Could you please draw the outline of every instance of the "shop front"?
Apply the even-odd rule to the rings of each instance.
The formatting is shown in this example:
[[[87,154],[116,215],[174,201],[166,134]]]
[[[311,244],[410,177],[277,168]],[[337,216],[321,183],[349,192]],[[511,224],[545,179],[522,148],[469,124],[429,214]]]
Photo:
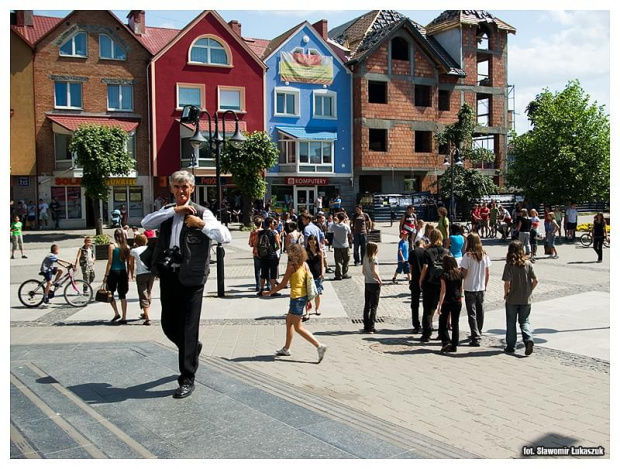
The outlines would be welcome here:
[[[348,178],[308,177],[276,177],[268,179],[270,192],[267,195],[267,199],[271,204],[271,209],[280,213],[295,209],[296,213],[300,213],[306,210],[313,214],[315,213],[315,201],[318,196],[322,196],[322,203],[321,210],[327,213],[333,209],[332,199],[338,194],[342,195],[342,188],[350,186]]]

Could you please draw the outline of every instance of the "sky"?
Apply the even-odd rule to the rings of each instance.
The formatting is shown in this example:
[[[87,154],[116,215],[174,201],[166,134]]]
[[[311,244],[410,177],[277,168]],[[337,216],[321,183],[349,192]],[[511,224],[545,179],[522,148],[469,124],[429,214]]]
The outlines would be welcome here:
[[[508,85],[514,85],[510,107],[516,111],[516,131],[520,134],[530,129],[525,110],[527,104],[546,88],[553,92],[562,91],[570,80],[578,79],[585,92],[599,105],[604,105],[606,114],[611,114],[610,79],[610,19],[613,13],[608,10],[535,10],[535,3],[526,10],[508,10],[501,7],[502,2],[487,2],[481,7],[518,30],[508,38]],[[331,9],[303,10],[274,10],[280,3],[284,9],[294,7],[294,3],[274,1],[265,4],[268,9],[257,9],[256,3],[249,4],[236,0],[204,3],[191,1],[183,2],[184,7],[199,6],[213,8],[227,21],[237,19],[242,25],[242,36],[248,37],[272,39],[305,19],[312,23],[327,18],[329,30],[374,8],[388,8],[395,9],[424,26],[428,24],[445,9],[462,7],[464,5],[449,5],[456,2],[432,2],[436,7],[446,3],[446,8],[435,10],[410,10],[415,2],[388,2],[384,5],[370,3],[365,10],[335,10]],[[146,9],[146,25],[181,29],[199,14],[201,10],[150,10]],[[59,10],[72,2],[54,0],[39,4],[49,7],[59,7],[55,10],[35,10],[35,14],[55,16],[64,16],[71,10]],[[552,7],[571,6],[571,1],[557,2],[547,0],[544,5]],[[112,10],[124,23],[129,10]],[[593,1],[587,4],[604,7],[606,2]],[[127,2],[112,1],[110,7],[119,4],[127,7]],[[348,1],[337,4],[344,7],[354,4]],[[153,8],[165,6],[165,3],[155,2]],[[355,2],[355,6],[363,7],[365,2]],[[585,2],[579,2],[575,7],[582,8]],[[318,7],[323,2],[312,2]],[[94,2],[90,8],[97,8]]]

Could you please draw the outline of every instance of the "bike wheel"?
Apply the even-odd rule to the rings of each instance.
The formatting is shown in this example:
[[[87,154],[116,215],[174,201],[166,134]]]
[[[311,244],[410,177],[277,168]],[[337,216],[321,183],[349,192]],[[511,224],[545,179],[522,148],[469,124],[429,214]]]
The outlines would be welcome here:
[[[44,282],[38,281],[40,280],[30,279],[21,284],[18,291],[18,298],[23,305],[29,308],[37,307],[42,304],[44,298],[45,286]]]
[[[74,280],[73,283],[68,283],[64,290],[64,297],[69,305],[79,307],[87,305],[92,300],[93,294],[92,287],[88,283],[83,280]]]
[[[607,239],[606,238],[603,242],[604,247],[609,248],[610,246],[610,241]]]
[[[580,237],[580,241],[583,246],[588,247],[592,244],[593,241],[591,236],[587,232]]]

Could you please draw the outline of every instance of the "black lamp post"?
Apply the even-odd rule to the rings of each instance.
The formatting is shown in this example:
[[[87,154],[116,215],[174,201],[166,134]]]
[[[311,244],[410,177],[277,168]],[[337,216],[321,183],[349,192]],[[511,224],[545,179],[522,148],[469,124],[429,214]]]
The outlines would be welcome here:
[[[464,164],[462,157],[458,148],[457,148],[447,154],[444,159],[444,166],[450,166],[450,202],[449,219],[453,222],[455,221],[454,216],[455,212],[454,191],[454,166],[463,166]]]
[[[222,221],[221,165],[220,166],[221,152],[224,145],[228,141],[236,148],[240,148],[247,138],[239,131],[239,120],[237,114],[232,110],[227,110],[223,112],[221,117],[222,127],[220,134],[218,112],[215,112],[213,118],[213,128],[211,114],[206,110],[201,110],[193,105],[188,105],[183,108],[181,119],[181,123],[192,122],[195,126],[195,133],[190,139],[190,143],[194,151],[194,155],[192,163],[192,175],[194,167],[198,166],[197,155],[201,146],[205,144],[210,144],[211,149],[216,151],[216,188],[217,198],[216,203],[218,219]],[[217,265],[217,293],[218,297],[224,297],[224,248],[222,243],[218,243],[216,251]],[[227,140],[225,136],[225,128],[226,116],[229,112],[235,118],[235,134]],[[205,138],[200,131],[200,118],[202,114],[206,114],[208,119],[208,127],[209,139]]]

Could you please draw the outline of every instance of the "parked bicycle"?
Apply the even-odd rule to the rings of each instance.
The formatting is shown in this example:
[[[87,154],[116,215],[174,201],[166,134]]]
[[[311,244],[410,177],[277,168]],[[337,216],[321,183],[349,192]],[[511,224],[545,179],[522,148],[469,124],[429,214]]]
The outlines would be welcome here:
[[[82,307],[88,304],[93,299],[93,291],[91,286],[83,280],[74,278],[73,273],[73,265],[70,265],[65,274],[56,282],[51,286],[48,295],[50,299],[57,295],[55,293],[65,287],[62,293],[66,302],[71,306]],[[18,297],[21,303],[28,308],[32,308],[40,306],[44,299],[46,280],[30,279],[21,284],[18,291]],[[43,273],[38,274],[43,276]]]
[[[581,235],[580,240],[581,244],[585,247],[589,247],[593,244],[593,239],[590,233],[583,233],[585,234]],[[610,242],[608,238],[604,238],[603,245],[604,247],[609,248],[610,246]]]

